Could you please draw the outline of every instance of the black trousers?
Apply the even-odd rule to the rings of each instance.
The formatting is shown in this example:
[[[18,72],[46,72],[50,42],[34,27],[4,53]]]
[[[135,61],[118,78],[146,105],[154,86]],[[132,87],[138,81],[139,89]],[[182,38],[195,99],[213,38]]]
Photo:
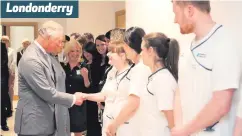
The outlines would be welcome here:
[[[8,82],[1,82],[1,126],[6,126],[7,124],[7,117],[10,110],[11,112],[11,104],[10,97],[8,93]]]

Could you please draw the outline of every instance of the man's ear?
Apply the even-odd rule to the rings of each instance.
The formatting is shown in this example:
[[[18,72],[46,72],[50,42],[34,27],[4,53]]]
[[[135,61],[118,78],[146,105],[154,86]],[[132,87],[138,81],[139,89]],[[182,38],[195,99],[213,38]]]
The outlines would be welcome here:
[[[50,36],[49,35],[47,32],[46,28],[42,28],[40,29],[39,30],[39,34],[45,39],[49,39]]]

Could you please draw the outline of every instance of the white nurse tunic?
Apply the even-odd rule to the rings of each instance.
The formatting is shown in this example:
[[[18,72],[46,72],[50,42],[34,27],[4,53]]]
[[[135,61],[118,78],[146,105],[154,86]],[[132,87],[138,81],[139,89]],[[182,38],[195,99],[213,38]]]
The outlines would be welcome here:
[[[103,87],[101,92],[106,96],[105,102],[105,106],[103,114],[103,119],[102,132],[102,136],[106,136],[106,131],[105,133],[107,125],[110,123],[111,119],[109,119],[109,115],[110,116],[112,115],[113,105],[114,98],[116,94],[115,93],[115,89],[117,88],[116,85],[115,80],[113,76],[116,71],[115,67],[114,67],[108,72],[106,81]]]
[[[166,68],[162,68],[155,72],[149,76],[147,85],[145,91],[141,93],[140,98],[141,96],[142,102],[141,106],[142,122],[141,135],[142,136],[148,136],[146,135],[155,136],[170,136],[170,130],[168,127],[168,122],[166,118],[164,113],[161,111],[166,110],[173,110],[173,104],[175,91],[177,87],[177,83],[172,74]]]
[[[105,104],[105,108],[103,116],[104,123],[102,132],[104,136],[105,134],[106,136],[105,131],[108,124],[119,115],[119,113],[123,107],[127,102],[129,94],[130,77],[129,74],[132,68],[132,66],[128,67],[124,70],[123,71],[118,73],[119,72],[115,69],[112,70],[108,73],[107,82],[104,86],[103,93],[107,96],[105,101],[108,105],[107,110]],[[116,134],[118,136],[132,136],[134,135],[133,130],[135,129],[132,129],[134,125],[131,117],[131,119],[120,126],[118,128]],[[104,91],[106,90],[110,90],[111,91]],[[111,90],[109,89],[107,88],[112,88]]]
[[[226,30],[223,26],[219,25],[215,25],[208,35],[201,40],[197,42],[193,42],[191,46],[191,50],[188,55],[184,67],[183,72],[179,74],[179,86],[181,98],[181,102],[183,119],[183,123],[185,124],[194,119],[197,114],[202,110],[212,97],[213,92],[227,89],[231,88],[238,89],[240,80],[240,59],[237,52],[237,46],[230,32]],[[192,135],[193,136],[232,136],[235,118],[235,110],[238,103],[238,92],[236,89],[234,96],[231,107],[230,113],[222,118],[213,128],[215,130],[210,132],[202,130]]]

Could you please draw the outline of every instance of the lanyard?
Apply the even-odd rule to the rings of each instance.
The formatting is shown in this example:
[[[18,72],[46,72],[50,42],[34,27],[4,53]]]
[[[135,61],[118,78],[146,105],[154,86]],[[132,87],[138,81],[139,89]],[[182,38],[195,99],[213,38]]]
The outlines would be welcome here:
[[[193,57],[198,64],[205,69],[209,71],[212,71],[212,68],[208,68],[199,62],[195,56],[193,51],[202,45],[212,37],[222,26],[221,24],[219,27],[217,27],[211,35],[201,43],[195,47],[193,49],[192,46],[192,42],[190,48],[190,49],[192,53]]]
[[[157,71],[151,74],[148,78],[148,82],[146,86],[148,93],[151,93],[149,94],[154,95],[148,88],[149,83],[152,81],[152,77],[160,71],[167,68],[164,67],[157,70]]]
[[[116,82],[117,83],[117,91],[119,87],[119,85],[121,82],[128,74],[132,68],[134,67],[134,64],[131,65],[129,69],[127,69],[121,73],[119,74],[118,73],[117,71],[115,76]],[[124,76],[119,80],[119,82],[117,81],[117,78],[119,75],[122,75],[123,73],[125,73]],[[127,71],[127,72],[126,71]],[[126,72],[126,73],[125,72]]]

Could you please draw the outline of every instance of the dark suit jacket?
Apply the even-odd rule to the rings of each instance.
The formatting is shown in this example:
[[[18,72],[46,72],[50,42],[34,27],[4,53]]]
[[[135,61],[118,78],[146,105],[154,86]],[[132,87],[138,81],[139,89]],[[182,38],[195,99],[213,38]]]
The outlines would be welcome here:
[[[4,87],[8,85],[9,72],[8,69],[8,54],[7,49],[5,43],[2,43],[1,41],[1,87]]]

